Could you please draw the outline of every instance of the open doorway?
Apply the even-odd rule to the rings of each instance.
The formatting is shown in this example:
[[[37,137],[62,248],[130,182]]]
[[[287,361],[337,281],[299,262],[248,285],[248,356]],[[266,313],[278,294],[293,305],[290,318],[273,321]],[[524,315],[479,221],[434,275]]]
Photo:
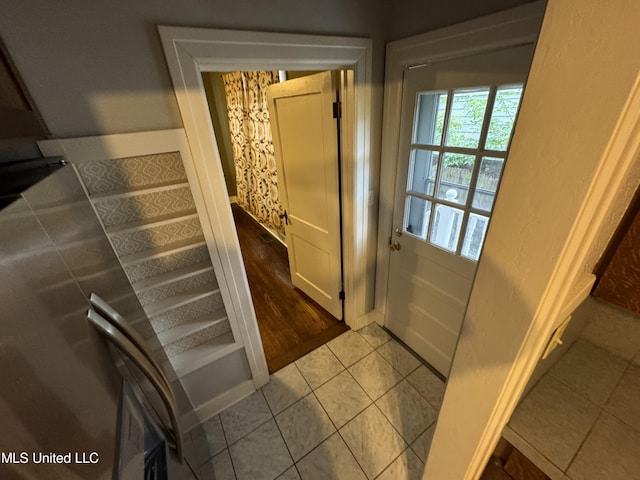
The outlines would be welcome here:
[[[289,215],[296,209],[290,202],[298,202],[288,188],[287,202],[282,196],[285,191],[283,179],[278,180],[278,170],[285,170],[279,157],[277,169],[270,116],[267,106],[267,91],[271,85],[280,84],[277,88],[297,83],[293,79],[310,78],[317,71],[237,71],[233,72],[203,72],[202,76],[231,207],[269,372],[274,372],[347,330],[340,314],[330,313],[300,289],[296,287],[296,271],[293,280],[290,271],[290,263],[295,266],[296,261],[292,253],[294,236],[285,207],[288,203]],[[300,118],[299,123],[308,122],[308,118]],[[282,145],[276,145],[277,149],[282,153]],[[291,239],[287,243],[286,228]],[[283,127],[274,123],[276,130]],[[337,120],[333,126],[338,131]]]

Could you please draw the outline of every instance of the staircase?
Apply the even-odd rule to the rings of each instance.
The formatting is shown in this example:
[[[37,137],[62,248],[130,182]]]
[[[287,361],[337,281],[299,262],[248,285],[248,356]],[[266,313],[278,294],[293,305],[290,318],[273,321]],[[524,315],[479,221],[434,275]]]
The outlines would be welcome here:
[[[150,342],[163,350],[172,368],[167,369],[170,376],[174,371],[179,379],[243,347],[235,339],[226,312],[179,152],[166,153],[110,160],[101,160],[77,163],[78,170],[85,184],[91,200],[115,251],[153,328],[157,341]]]

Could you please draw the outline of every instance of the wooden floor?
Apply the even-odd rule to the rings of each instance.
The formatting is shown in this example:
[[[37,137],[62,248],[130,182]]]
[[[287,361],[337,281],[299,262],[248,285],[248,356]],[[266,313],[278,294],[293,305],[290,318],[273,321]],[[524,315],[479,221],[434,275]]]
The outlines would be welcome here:
[[[492,456],[487,465],[480,480],[550,480],[550,478],[545,474],[534,464],[519,451],[503,439],[502,439],[496,451],[498,455]]]
[[[266,243],[260,237],[266,230],[240,207],[233,203],[232,208],[241,249],[269,371],[273,373],[347,330],[346,324],[336,319],[303,293],[292,285],[289,272],[289,265],[286,247],[276,240]]]

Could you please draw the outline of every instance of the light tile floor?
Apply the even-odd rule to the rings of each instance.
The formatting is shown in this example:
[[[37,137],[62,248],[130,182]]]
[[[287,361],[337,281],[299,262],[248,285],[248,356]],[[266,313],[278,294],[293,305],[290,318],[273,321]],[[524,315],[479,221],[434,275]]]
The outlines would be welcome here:
[[[548,372],[519,404],[504,432],[505,437],[535,463],[553,480],[640,480],[640,368],[633,361],[640,347],[640,320],[613,310],[614,316],[599,306],[594,319],[563,357]]]
[[[214,457],[211,461],[217,480],[364,480],[368,479],[395,480],[420,480],[423,471],[444,389],[443,382],[401,345],[374,323],[356,332],[349,331],[274,374],[269,384],[206,422],[205,429]]]

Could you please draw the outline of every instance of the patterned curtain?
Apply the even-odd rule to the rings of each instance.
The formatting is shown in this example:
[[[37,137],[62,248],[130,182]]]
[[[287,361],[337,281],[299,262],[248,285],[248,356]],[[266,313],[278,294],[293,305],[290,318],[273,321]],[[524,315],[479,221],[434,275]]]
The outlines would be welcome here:
[[[267,102],[266,88],[279,81],[277,71],[255,71],[253,72],[232,72],[221,75],[224,81],[236,176],[238,204],[255,217],[265,226],[277,232],[284,233],[284,225],[279,216],[283,211],[279,198],[276,167]]]

